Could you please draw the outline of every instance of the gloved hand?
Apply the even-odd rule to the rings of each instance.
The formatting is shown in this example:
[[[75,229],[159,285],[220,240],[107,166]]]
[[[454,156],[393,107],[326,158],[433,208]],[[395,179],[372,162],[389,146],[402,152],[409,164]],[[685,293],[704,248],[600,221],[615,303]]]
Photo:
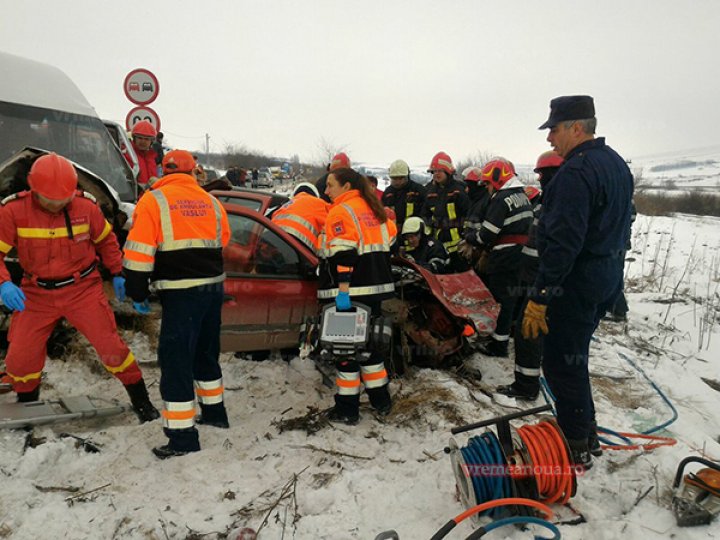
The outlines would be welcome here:
[[[338,311],[349,311],[351,308],[351,303],[349,293],[347,292],[339,291],[335,299],[336,307]]]
[[[151,310],[150,307],[149,302],[147,299],[142,302],[133,302],[133,307],[137,313],[144,315],[149,314]]]
[[[469,261],[473,258],[474,247],[470,244],[463,240],[458,243],[458,252],[460,256]]]
[[[126,298],[125,282],[125,278],[121,276],[114,276],[113,279],[113,285],[114,291],[116,298],[119,302],[123,302]]]
[[[544,334],[548,334],[549,329],[548,328],[546,317],[547,306],[533,301],[529,300],[527,304],[522,322],[522,334],[525,339],[536,339],[540,333]]]
[[[25,307],[24,301],[27,299],[24,293],[20,288],[10,281],[6,281],[0,285],[0,297],[7,308],[18,311],[23,311]]]

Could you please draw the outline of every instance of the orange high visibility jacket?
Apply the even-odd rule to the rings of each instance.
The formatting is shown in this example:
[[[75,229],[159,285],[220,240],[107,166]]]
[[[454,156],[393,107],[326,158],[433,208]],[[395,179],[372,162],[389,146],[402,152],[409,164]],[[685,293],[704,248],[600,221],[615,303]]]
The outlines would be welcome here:
[[[313,251],[317,255],[319,255],[320,245],[320,235],[324,233],[325,224],[330,205],[326,202],[319,198],[307,193],[299,193],[273,214],[272,221],[285,231],[297,238]]]
[[[377,301],[392,296],[394,285],[390,265],[390,250],[397,234],[396,224],[391,220],[380,223],[358,190],[350,190],[336,199],[328,214],[325,229],[325,245],[323,249],[318,295],[319,299],[332,299],[337,295],[339,281],[350,281],[350,296],[370,302]]]
[[[92,195],[78,191],[74,199],[61,212],[54,214],[42,208],[29,190],[6,197],[0,205],[0,283],[12,279],[3,261],[4,257],[13,247],[17,247],[18,259],[25,273],[24,283],[29,283],[36,279],[59,279],[71,277],[86,269],[97,261],[99,255],[105,267],[113,274],[119,274],[122,269],[122,255],[111,226],[106,220]]]
[[[153,289],[182,289],[224,282],[222,248],[229,242],[230,230],[225,209],[213,196],[205,192],[190,174],[174,173],[163,177],[154,183],[149,191],[144,194],[137,204],[133,218],[133,224],[124,247],[123,266],[125,270],[127,292],[134,300],[143,301],[149,293],[147,281],[152,281]]]

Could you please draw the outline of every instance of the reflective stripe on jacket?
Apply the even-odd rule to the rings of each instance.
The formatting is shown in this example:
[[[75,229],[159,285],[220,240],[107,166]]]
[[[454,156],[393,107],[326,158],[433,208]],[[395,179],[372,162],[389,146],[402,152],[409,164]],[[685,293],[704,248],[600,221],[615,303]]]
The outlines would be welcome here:
[[[349,276],[350,290],[350,297],[364,297],[365,301],[381,300],[392,295],[394,287],[390,266],[390,250],[397,234],[397,228],[394,222],[388,219],[385,223],[380,223],[368,205],[357,190],[350,190],[337,198],[328,215],[325,228],[325,245],[321,264],[318,297],[322,299],[330,299],[337,295],[339,282]]]
[[[320,235],[324,229],[326,220],[330,205],[321,199],[307,193],[298,193],[293,199],[281,207],[273,214],[272,221],[285,231],[301,241],[318,256],[320,249]]]
[[[457,252],[457,245],[461,238],[460,233],[470,205],[470,201],[463,184],[455,180],[449,179],[444,185],[433,183],[427,192],[425,202],[422,213],[422,217],[426,224],[431,227],[433,237],[440,241],[449,253]]]
[[[113,274],[119,274],[122,268],[122,255],[111,226],[106,220],[91,195],[78,191],[72,201],[59,213],[51,213],[42,208],[30,192],[19,193],[5,199],[0,209],[0,254],[3,258],[13,247],[17,247],[18,259],[27,276],[43,279],[57,279],[70,277],[93,264],[99,256],[107,269]],[[10,276],[4,264],[0,261],[0,282],[9,281]]]
[[[222,249],[229,241],[230,231],[226,212],[220,203],[211,195],[205,192],[189,174],[176,173],[160,178],[139,201],[134,214],[133,225],[126,242],[123,264],[127,274],[138,273],[151,278],[155,289],[182,289],[224,281]],[[129,291],[130,296],[137,298]]]

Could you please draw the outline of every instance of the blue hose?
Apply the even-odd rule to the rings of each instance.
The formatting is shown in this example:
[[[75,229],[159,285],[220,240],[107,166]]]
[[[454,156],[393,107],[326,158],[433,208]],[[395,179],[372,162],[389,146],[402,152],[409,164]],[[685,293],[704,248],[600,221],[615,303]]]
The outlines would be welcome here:
[[[466,540],[476,539],[493,530],[504,526],[518,524],[534,524],[542,526],[552,532],[554,536],[550,538],[536,535],[534,537],[535,540],[561,540],[561,534],[558,528],[553,524],[541,518],[531,517],[517,516],[494,521],[473,532]]]
[[[506,462],[499,441],[493,432],[488,431],[479,436],[475,436],[469,439],[468,445],[460,449],[462,455],[468,468],[468,473],[471,479],[476,498],[478,504],[492,500],[513,497],[510,478],[505,474]],[[480,514],[492,517],[496,517],[504,512],[504,508],[498,507],[484,511]],[[493,467],[495,473],[490,475],[478,474],[483,466]]]

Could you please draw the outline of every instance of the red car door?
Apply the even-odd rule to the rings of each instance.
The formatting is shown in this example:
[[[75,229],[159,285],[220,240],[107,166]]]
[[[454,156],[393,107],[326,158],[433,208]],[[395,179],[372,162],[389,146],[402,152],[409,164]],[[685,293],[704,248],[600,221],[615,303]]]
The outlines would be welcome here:
[[[242,206],[225,202],[231,229],[231,240],[224,250],[225,271],[227,275],[225,286],[225,302],[222,316],[221,347],[223,351],[249,351],[297,347],[299,339],[300,326],[306,317],[315,315],[317,311],[317,259],[305,246],[260,214]]]

